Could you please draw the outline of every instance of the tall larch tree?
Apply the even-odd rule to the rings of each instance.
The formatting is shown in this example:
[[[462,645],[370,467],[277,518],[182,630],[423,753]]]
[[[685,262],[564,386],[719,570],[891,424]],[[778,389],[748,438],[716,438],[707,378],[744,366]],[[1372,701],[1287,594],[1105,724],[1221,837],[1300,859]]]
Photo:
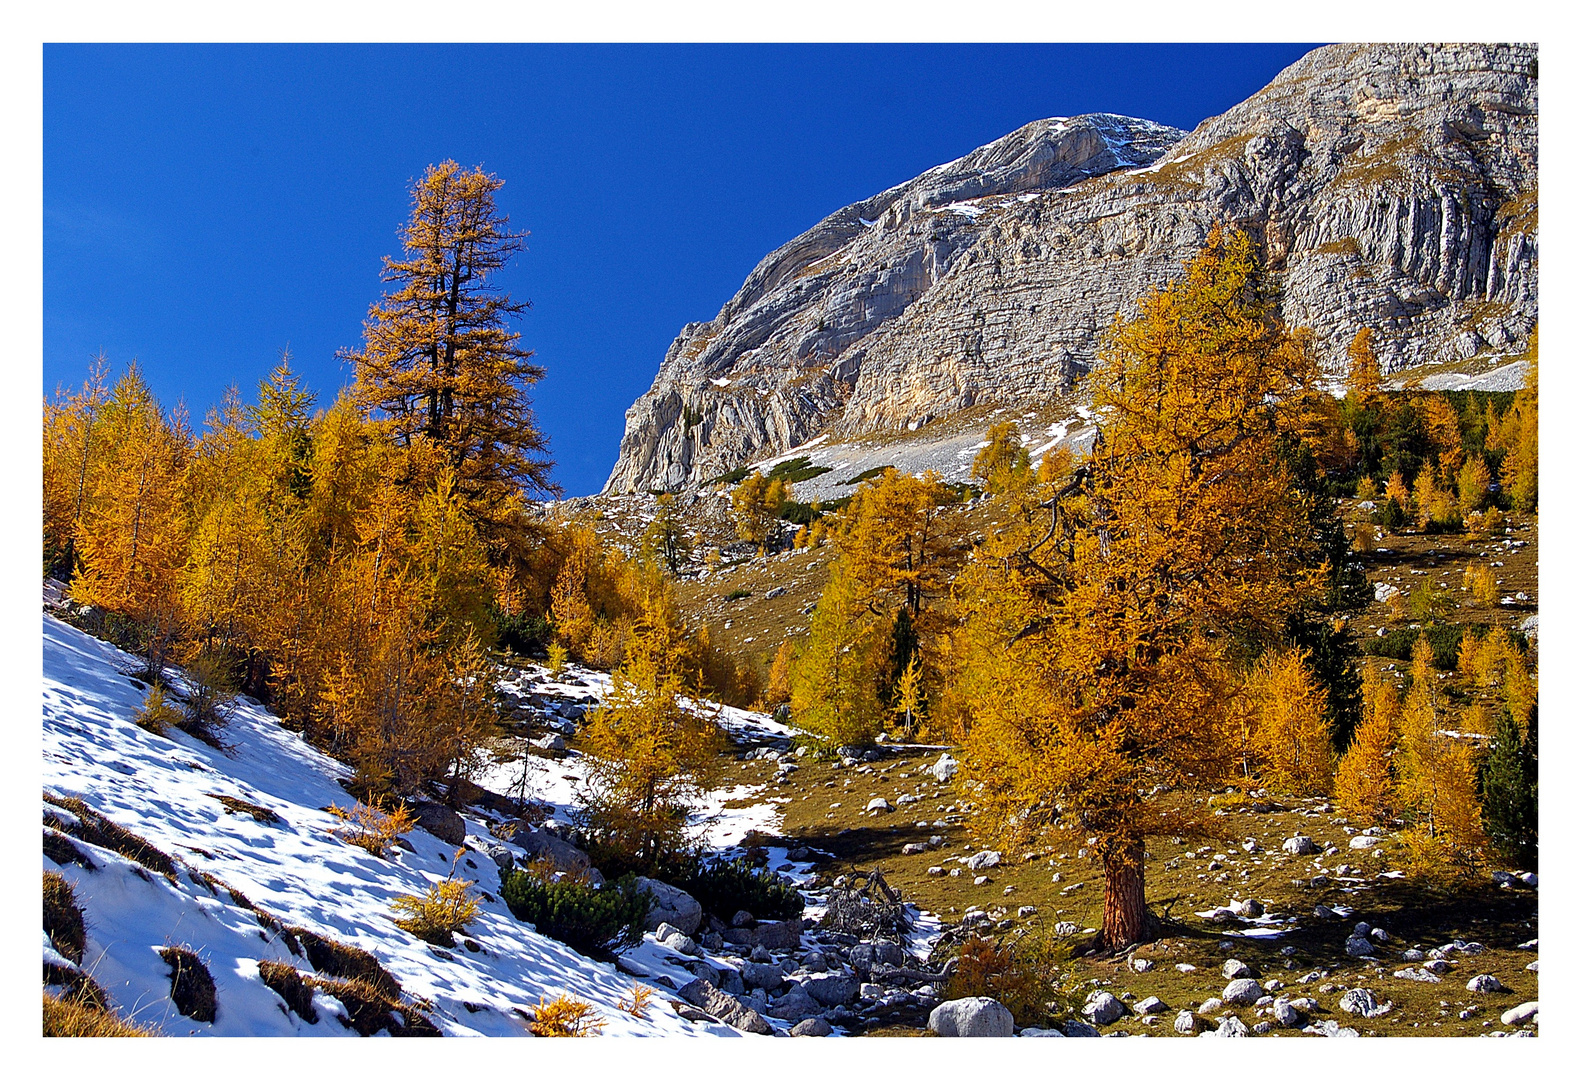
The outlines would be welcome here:
[[[395,287],[369,309],[362,350],[341,353],[356,366],[356,401],[383,422],[401,445],[423,438],[442,447],[470,512],[488,531],[499,532],[513,520],[521,494],[553,494],[547,438],[536,425],[527,388],[544,375],[510,324],[529,307],[501,291],[496,276],[524,246],[525,233],[514,232],[494,199],[504,182],[479,168],[467,171],[451,160],[429,168],[412,190],[411,217],[401,232],[404,259],[385,258],[383,279]]]
[[[977,791],[980,823],[1024,841],[1066,819],[1090,836],[1105,879],[1102,946],[1119,950],[1155,933],[1146,904],[1144,855],[1147,836],[1187,834],[1197,827],[1190,805],[1177,810],[1149,795],[1159,785],[1197,788],[1233,777],[1235,758],[1231,698],[1239,676],[1232,642],[1277,641],[1287,619],[1322,589],[1323,571],[1311,567],[1307,505],[1275,450],[1288,402],[1316,375],[1307,335],[1289,332],[1277,319],[1276,296],[1245,234],[1215,230],[1179,281],[1144,300],[1137,318],[1111,327],[1095,373],[1094,394],[1101,435],[1091,457],[1063,489],[1049,492],[1034,526],[1013,528],[980,550],[962,581],[961,671],[953,696],[965,708],[967,778]]]

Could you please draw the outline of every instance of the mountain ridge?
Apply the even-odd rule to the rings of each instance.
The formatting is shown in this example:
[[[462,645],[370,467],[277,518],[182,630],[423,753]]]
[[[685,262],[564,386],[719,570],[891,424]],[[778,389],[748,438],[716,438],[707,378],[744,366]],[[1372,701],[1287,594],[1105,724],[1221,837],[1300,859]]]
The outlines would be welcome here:
[[[1072,398],[1108,323],[1178,271],[1215,223],[1234,223],[1257,235],[1283,285],[1285,320],[1315,329],[1321,361],[1338,372],[1349,338],[1364,325],[1375,329],[1388,370],[1522,346],[1537,317],[1536,48],[1522,45],[1334,45],[1312,51],[1250,98],[1188,132],[1113,114],[1039,120],[904,183],[837,211],[766,256],[712,321],[687,325],[670,346],[651,389],[634,402],[606,492],[681,488],[829,434],[837,437],[917,427],[976,405]]]

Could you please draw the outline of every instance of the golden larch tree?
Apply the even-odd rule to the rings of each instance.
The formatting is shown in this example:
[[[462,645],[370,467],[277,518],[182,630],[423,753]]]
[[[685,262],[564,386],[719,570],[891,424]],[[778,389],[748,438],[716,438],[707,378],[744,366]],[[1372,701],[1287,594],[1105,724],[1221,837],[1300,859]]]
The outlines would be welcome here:
[[[365,324],[363,349],[341,352],[355,366],[357,402],[381,419],[394,439],[406,446],[420,437],[442,446],[470,512],[490,529],[499,529],[515,515],[523,493],[555,494],[546,438],[536,425],[527,388],[544,375],[509,324],[529,306],[501,292],[496,275],[524,245],[525,233],[514,232],[494,199],[504,182],[479,168],[467,172],[452,160],[430,167],[413,188],[410,218],[401,231],[404,259],[385,258],[383,278],[395,288],[372,306]]]
[[[1363,673],[1363,719],[1336,770],[1334,785],[1337,804],[1348,817],[1371,824],[1380,824],[1393,818],[1395,783],[1392,770],[1399,702],[1392,684],[1386,680],[1375,664],[1368,664]]]
[[[1288,403],[1316,378],[1308,335],[1287,331],[1276,316],[1276,296],[1245,234],[1215,230],[1180,280],[1143,300],[1139,316],[1110,330],[1094,374],[1094,397],[1101,435],[1090,459],[1065,489],[1049,493],[1038,521],[1008,529],[980,551],[962,580],[961,665],[952,697],[964,707],[966,779],[979,787],[980,821],[994,831],[1025,839],[1067,818],[1090,836],[1105,877],[1102,945],[1119,950],[1153,934],[1145,901],[1145,838],[1193,831],[1191,810],[1172,811],[1147,793],[1159,785],[1200,787],[1232,777],[1236,751],[1230,702],[1238,677],[1228,645],[1233,638],[1276,641],[1288,616],[1318,595],[1323,570],[1315,569],[1307,506],[1275,450]]]

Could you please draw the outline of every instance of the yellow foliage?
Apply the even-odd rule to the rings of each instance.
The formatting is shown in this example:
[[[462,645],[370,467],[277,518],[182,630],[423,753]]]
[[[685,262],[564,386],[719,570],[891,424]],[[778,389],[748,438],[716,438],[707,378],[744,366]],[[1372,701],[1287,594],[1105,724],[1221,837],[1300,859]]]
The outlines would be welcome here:
[[[1377,499],[1379,494],[1376,482],[1369,476],[1363,476],[1357,485],[1356,496],[1357,501],[1372,501]]]
[[[371,796],[371,803],[356,802],[349,811],[333,804],[328,810],[331,814],[347,823],[347,827],[333,830],[334,834],[349,843],[362,848],[379,858],[384,858],[386,849],[396,837],[416,827],[416,820],[403,804],[397,803],[389,807],[381,797]]]
[[[1394,498],[1409,515],[1410,503],[1410,493],[1401,471],[1397,470],[1391,474],[1386,484],[1385,491],[1385,498]]]
[[[647,1010],[653,995],[652,987],[639,982],[634,982],[631,994],[630,1001],[622,997],[617,1006],[620,1010],[639,1020],[647,1020]]]
[[[556,642],[550,644],[547,648],[547,666],[551,675],[557,677],[563,673],[567,664],[568,654],[564,645]]]
[[[1231,633],[1269,640],[1320,589],[1304,499],[1298,495],[1273,446],[1286,415],[1278,404],[1300,395],[1317,376],[1308,334],[1288,332],[1276,319],[1274,297],[1247,237],[1216,232],[1180,281],[1142,301],[1140,316],[1111,329],[1092,380],[1103,439],[1053,512],[1038,510],[985,544],[958,582],[963,625],[951,643],[960,660],[951,696],[964,717],[966,779],[981,785],[979,820],[1011,840],[1051,827],[1057,804],[1091,836],[1106,879],[1104,943],[1120,948],[1144,934],[1142,843],[1147,835],[1188,831],[1192,821],[1146,797],[1152,787],[1222,783],[1234,766],[1233,668],[1225,651]]]
[[[1338,764],[1334,781],[1336,801],[1347,816],[1357,820],[1372,823],[1386,822],[1393,817],[1394,780],[1391,765],[1395,744],[1395,727],[1399,705],[1394,689],[1374,664],[1369,663],[1363,673],[1363,719],[1355,731],[1352,743]]]
[[[461,932],[478,916],[479,905],[469,882],[450,877],[432,884],[424,895],[399,895],[391,905],[400,917],[395,920],[396,925],[423,940],[444,946],[451,944],[453,934]],[[463,852],[457,851],[457,860]]]
[[[549,1000],[541,998],[534,1012],[534,1018],[528,1028],[536,1037],[584,1037],[600,1035],[606,1023],[597,1017],[592,1005],[566,994],[561,994]]]
[[[1497,581],[1490,566],[1478,565],[1468,565],[1463,575],[1463,587],[1470,593],[1474,602],[1485,605],[1493,605],[1497,603],[1499,596]],[[1470,638],[1463,638],[1461,645],[1462,654],[1464,654]]]
[[[1256,716],[1252,744],[1266,784],[1290,795],[1321,795],[1329,792],[1334,768],[1332,745],[1324,715],[1328,693],[1312,676],[1301,652],[1293,650],[1267,652],[1253,673],[1250,686]]]
[[[1379,360],[1372,342],[1374,334],[1371,328],[1365,326],[1356,333],[1347,349],[1347,356],[1349,367],[1349,387],[1352,393],[1363,400],[1379,392],[1381,385],[1381,372]]]
[[[383,278],[397,287],[371,306],[364,324],[364,347],[339,354],[356,367],[355,397],[395,442],[408,445],[423,439],[439,447],[467,497],[467,511],[490,538],[502,536],[521,511],[522,492],[558,493],[549,478],[548,441],[535,424],[527,388],[544,375],[507,321],[526,309],[498,290],[493,278],[524,245],[524,234],[512,232],[494,197],[504,182],[478,169],[467,172],[451,160],[430,167],[411,191],[411,217],[401,233],[405,259],[385,258]]]
[[[809,634],[796,653],[790,675],[791,707],[795,724],[832,746],[867,744],[882,730],[883,720],[877,685],[879,669],[886,657],[881,623],[860,600],[860,587],[841,559],[831,567],[831,574],[810,625]]]
[[[788,639],[781,644],[775,653],[771,665],[764,700],[767,705],[776,705],[790,701],[791,696],[790,673],[794,648]]]
[[[1504,417],[1501,443],[1508,450],[1501,466],[1500,481],[1514,509],[1523,512],[1536,510],[1538,499],[1538,332],[1534,326],[1526,356],[1528,364],[1524,389],[1517,392],[1514,402]]]
[[[1468,515],[1483,508],[1488,500],[1491,481],[1491,475],[1481,455],[1468,459],[1458,472],[1457,483],[1459,504],[1462,515]]]
[[[971,476],[984,481],[986,491],[993,494],[1001,493],[1018,481],[1025,479],[1031,472],[1030,458],[1027,450],[1022,445],[1017,425],[1011,420],[992,424],[987,433],[986,444],[978,452],[973,461]]]
[[[623,664],[616,670],[604,704],[588,716],[582,739],[589,773],[583,807],[598,841],[650,868],[677,849],[684,841],[688,809],[720,776],[724,737],[717,725],[680,702],[688,691],[675,629],[652,608],[634,627]]]
[[[762,550],[774,524],[785,505],[793,496],[791,485],[778,478],[771,480],[759,471],[750,471],[732,493],[732,511],[738,538],[752,543]]]

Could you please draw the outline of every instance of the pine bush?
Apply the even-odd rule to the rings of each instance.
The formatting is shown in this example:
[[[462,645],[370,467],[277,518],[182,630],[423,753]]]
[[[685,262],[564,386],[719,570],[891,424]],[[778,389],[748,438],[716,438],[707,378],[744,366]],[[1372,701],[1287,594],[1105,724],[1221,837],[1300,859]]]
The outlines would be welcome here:
[[[583,880],[552,881],[537,873],[519,871],[511,875],[501,889],[501,896],[517,919],[534,924],[537,930],[591,956],[622,951],[640,942],[651,899],[648,893],[636,891],[634,874],[597,889]]]
[[[1536,867],[1538,826],[1537,770],[1535,757],[1522,742],[1518,726],[1505,712],[1499,719],[1489,752],[1480,769],[1481,807],[1484,827],[1496,850],[1514,865],[1523,868]]]
[[[738,911],[745,910],[759,918],[786,919],[800,916],[805,902],[797,889],[782,882],[775,872],[765,869],[755,870],[742,861],[730,860],[701,866],[685,880],[675,883],[692,895],[706,910],[727,921]]]

